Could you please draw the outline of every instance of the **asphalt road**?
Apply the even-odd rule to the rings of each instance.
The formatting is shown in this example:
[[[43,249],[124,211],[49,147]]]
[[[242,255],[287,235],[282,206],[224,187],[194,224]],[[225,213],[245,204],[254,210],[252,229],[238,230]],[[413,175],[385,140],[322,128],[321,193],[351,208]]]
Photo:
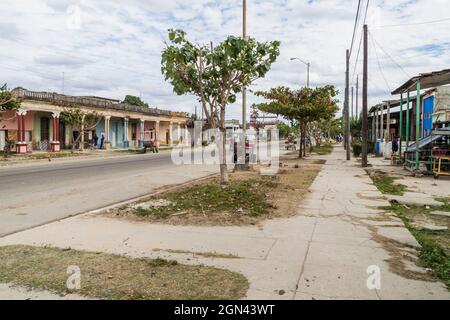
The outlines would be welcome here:
[[[218,172],[218,166],[193,165],[175,166],[171,160],[170,152],[164,152],[159,154],[134,155],[110,158],[84,159],[58,161],[21,166],[5,167],[0,168],[0,237],[23,230],[74,215],[97,209],[147,194],[164,185],[176,184]]]

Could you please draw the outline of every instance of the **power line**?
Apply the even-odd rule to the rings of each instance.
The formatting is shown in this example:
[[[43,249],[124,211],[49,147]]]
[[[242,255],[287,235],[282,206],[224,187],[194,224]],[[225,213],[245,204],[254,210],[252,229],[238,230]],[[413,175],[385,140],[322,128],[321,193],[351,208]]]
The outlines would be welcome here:
[[[387,28],[400,27],[407,26],[424,25],[429,24],[440,23],[448,21],[450,21],[450,18],[443,18],[445,19],[434,20],[422,22],[408,23],[403,24],[387,25],[383,25],[375,26],[372,28]]]
[[[362,44],[363,36],[363,32],[361,32],[361,36],[358,49],[357,57],[355,63],[354,70],[352,76],[352,82],[354,81],[354,77],[356,72],[357,65],[358,65],[361,48]],[[370,0],[367,0],[367,1],[364,18],[363,22],[363,26],[365,25],[367,18],[368,10],[370,2]]]
[[[359,19],[360,13],[361,4],[361,0],[358,1],[358,6],[356,15],[354,27],[353,32],[351,44],[350,49],[350,56],[351,56],[353,48],[356,32]]]
[[[371,37],[371,38],[378,47],[391,59],[394,63],[406,76],[410,78],[411,76],[411,75],[407,73],[403,67],[398,63],[397,62],[382,46],[378,43],[372,33],[370,33]]]
[[[371,35],[370,37],[372,41],[373,45],[373,47],[377,60],[378,67],[381,74],[384,80],[389,91],[390,92],[392,92],[392,90],[391,90],[388,82],[386,76],[385,76],[383,71],[382,68],[379,58],[376,46],[374,40],[373,36],[370,34]]]

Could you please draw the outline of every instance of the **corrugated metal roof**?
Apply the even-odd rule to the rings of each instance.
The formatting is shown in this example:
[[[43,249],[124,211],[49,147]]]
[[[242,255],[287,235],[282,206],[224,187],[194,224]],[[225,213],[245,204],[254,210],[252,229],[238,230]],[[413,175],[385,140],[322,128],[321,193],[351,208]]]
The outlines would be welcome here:
[[[423,73],[410,79],[401,86],[392,92],[392,95],[400,94],[408,90],[416,87],[418,81],[420,80],[421,84],[421,89],[427,89],[431,88],[445,85],[450,84],[450,69],[443,69],[445,70],[431,72],[427,73]]]

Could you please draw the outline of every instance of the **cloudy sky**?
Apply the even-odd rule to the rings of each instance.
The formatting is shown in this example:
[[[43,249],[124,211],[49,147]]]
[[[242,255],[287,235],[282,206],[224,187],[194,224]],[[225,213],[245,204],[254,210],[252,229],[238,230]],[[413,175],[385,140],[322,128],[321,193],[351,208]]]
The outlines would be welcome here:
[[[0,82],[6,82],[10,88],[21,86],[31,90],[59,92],[63,90],[63,72],[65,93],[75,95],[93,95],[121,99],[127,94],[139,95],[152,106],[193,113],[198,102],[193,96],[175,96],[170,85],[165,82],[160,71],[160,56],[169,28],[180,28],[185,30],[191,40],[200,43],[219,42],[229,35],[240,35],[242,28],[242,0],[143,0],[0,0]],[[295,87],[306,85],[306,67],[298,61],[289,61],[292,56],[311,62],[311,86],[333,84],[344,92],[345,50],[350,46],[358,0],[248,0],[248,33],[261,41],[280,40],[282,44],[280,57],[265,79],[259,80],[252,89],[264,89],[280,85]],[[389,97],[389,92],[417,73],[439,70],[450,67],[450,13],[448,0],[371,0],[366,19],[370,29],[369,82],[369,103],[373,104]],[[359,25],[353,50],[350,73],[354,83],[363,66],[356,61],[361,34]],[[239,101],[228,110],[227,118],[240,118]],[[363,10],[368,0],[362,0]],[[249,96],[250,104],[256,100]]]

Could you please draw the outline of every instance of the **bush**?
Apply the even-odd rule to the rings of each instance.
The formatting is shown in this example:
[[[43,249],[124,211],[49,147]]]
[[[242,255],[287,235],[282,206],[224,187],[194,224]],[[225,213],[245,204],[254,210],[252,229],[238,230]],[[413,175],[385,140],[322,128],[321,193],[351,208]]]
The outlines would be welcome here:
[[[358,143],[353,143],[352,146],[354,158],[355,157],[357,158],[361,156],[362,151],[362,147],[361,143],[357,142]]]

